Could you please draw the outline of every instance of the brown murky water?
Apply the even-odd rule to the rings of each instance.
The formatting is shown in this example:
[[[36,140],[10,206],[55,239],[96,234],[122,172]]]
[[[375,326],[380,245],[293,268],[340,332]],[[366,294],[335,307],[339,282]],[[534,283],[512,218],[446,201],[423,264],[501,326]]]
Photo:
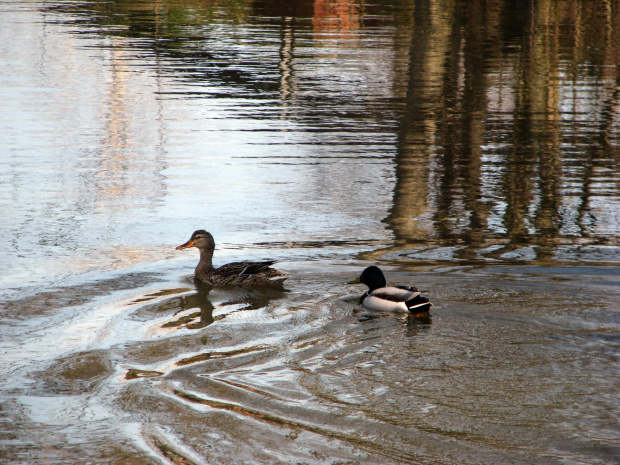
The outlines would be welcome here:
[[[0,200],[4,217],[0,225],[0,462],[15,464],[111,463],[244,464],[254,463],[359,464],[619,463],[620,249],[620,9],[616,2],[342,2],[92,1],[0,1]],[[187,279],[198,256],[173,250],[196,228],[207,228],[217,239],[216,264],[244,258],[274,258],[291,277],[282,291],[253,288],[196,289]],[[425,290],[435,305],[429,319],[371,314],[356,305],[361,288],[345,284],[370,263],[379,264],[393,283],[412,283]]]

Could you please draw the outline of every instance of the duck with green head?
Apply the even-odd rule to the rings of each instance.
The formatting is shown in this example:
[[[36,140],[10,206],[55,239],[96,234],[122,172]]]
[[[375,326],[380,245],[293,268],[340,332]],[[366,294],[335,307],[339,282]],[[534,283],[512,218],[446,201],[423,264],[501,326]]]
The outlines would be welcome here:
[[[364,270],[360,276],[348,284],[364,283],[370,289],[361,296],[360,303],[370,309],[380,311],[387,311],[420,315],[428,314],[432,305],[428,298],[421,296],[421,293],[416,288],[408,286],[387,286],[386,280],[382,271],[376,266],[370,266]]]
[[[217,268],[213,267],[212,260],[215,248],[215,243],[212,235],[204,230],[196,230],[188,241],[175,249],[180,250],[195,247],[200,251],[200,259],[195,271],[195,278],[202,283],[213,286],[230,285],[237,284],[271,286],[280,286],[289,276],[271,267],[277,261],[259,261],[253,262],[247,261],[230,263]]]

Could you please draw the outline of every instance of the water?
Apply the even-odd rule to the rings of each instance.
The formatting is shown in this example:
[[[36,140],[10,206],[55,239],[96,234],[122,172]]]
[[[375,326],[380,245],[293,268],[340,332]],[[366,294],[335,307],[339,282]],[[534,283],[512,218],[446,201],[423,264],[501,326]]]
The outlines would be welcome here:
[[[0,462],[25,464],[106,463],[421,463],[618,463],[620,212],[618,66],[620,19],[614,2],[515,4],[508,2],[216,2],[160,1],[72,2],[0,1],[0,201],[4,218],[0,225],[0,368]],[[197,228],[209,229],[217,241],[215,264],[247,258],[277,258],[278,268],[292,275],[283,290],[235,289],[198,290],[186,279],[198,260],[195,252],[174,250]],[[361,288],[344,284],[372,262],[381,265],[391,282],[417,284],[436,304],[428,320],[367,313],[356,304]]]

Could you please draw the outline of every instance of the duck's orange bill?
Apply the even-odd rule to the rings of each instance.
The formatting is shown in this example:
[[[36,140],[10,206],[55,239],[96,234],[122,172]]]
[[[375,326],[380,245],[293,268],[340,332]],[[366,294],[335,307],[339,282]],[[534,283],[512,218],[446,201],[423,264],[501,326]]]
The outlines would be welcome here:
[[[176,246],[176,250],[179,250],[188,248],[195,247],[194,241],[190,240],[185,243],[177,247]]]

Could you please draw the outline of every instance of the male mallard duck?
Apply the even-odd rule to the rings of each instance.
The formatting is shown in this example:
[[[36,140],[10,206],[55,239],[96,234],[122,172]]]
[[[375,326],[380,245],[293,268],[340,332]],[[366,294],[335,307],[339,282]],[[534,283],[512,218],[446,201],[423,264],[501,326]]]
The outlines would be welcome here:
[[[269,267],[277,262],[273,261],[249,262],[249,261],[229,263],[218,268],[214,268],[212,264],[212,259],[215,248],[215,243],[211,234],[204,230],[197,230],[192,235],[190,239],[185,243],[175,248],[179,250],[194,247],[198,248],[200,252],[200,259],[195,271],[195,278],[204,283],[210,285],[246,284],[253,285],[281,285],[288,276],[275,269]]]
[[[400,312],[408,312],[412,314],[421,314],[428,313],[432,304],[427,297],[422,297],[416,288],[405,286],[386,286],[386,280],[382,271],[376,266],[370,266],[363,271],[359,278],[349,282],[349,284],[362,283],[368,286],[369,290],[361,296],[360,303],[364,306],[374,310]]]

